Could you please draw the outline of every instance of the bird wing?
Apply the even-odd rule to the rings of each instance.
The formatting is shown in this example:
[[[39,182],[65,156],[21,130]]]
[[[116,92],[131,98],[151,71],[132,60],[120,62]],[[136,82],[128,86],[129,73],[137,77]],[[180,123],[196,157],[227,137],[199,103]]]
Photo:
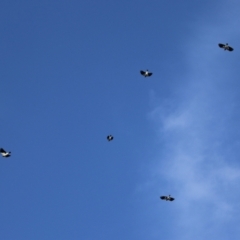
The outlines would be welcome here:
[[[166,198],[166,196],[161,196],[160,198],[163,200],[167,199]]]
[[[140,72],[143,76],[145,73],[144,71],[140,71]]]
[[[2,153],[6,153],[6,151],[2,148],[0,148],[0,152]]]
[[[171,201],[172,201],[175,199],[173,198],[168,199]]]
[[[148,76],[151,76],[152,74],[153,73],[148,73]]]
[[[220,43],[218,44],[220,48],[222,48],[226,45],[224,44],[222,44]]]
[[[229,52],[230,51],[231,51],[235,50],[231,47],[228,47]]]

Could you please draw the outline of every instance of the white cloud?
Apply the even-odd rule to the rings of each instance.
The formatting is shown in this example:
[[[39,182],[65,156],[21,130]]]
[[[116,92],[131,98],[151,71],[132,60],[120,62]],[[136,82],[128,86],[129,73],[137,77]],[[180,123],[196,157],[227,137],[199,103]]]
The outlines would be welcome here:
[[[204,109],[201,105],[205,105],[202,100],[211,103],[212,99],[209,94],[209,98],[199,99],[185,107],[177,110],[169,115],[164,116],[160,113],[155,112],[152,116],[161,116],[160,132],[167,146],[161,150],[161,156],[158,160],[157,166],[154,166],[153,175],[157,183],[167,180],[168,186],[163,194],[167,194],[170,188],[172,194],[176,197],[175,206],[176,216],[178,220],[174,226],[176,237],[175,239],[211,239],[206,236],[218,235],[217,239],[226,239],[222,236],[223,226],[230,224],[238,224],[240,218],[235,209],[238,207],[238,200],[240,196],[238,189],[240,182],[240,168],[238,164],[230,161],[233,155],[237,154],[233,149],[229,152],[229,147],[224,151],[225,141],[231,141],[231,137],[226,129],[238,127],[229,125],[228,123],[229,115],[225,118],[219,110],[211,107]],[[234,139],[232,141],[233,147],[235,144]],[[205,229],[209,225],[213,227]],[[222,118],[220,122],[218,118]],[[223,132],[221,128],[225,129]]]
[[[236,101],[240,102],[240,98],[236,97],[240,90],[229,84],[229,78],[234,79],[230,82],[239,81],[239,76],[226,67],[219,68],[221,60],[223,66],[229,66],[228,61],[232,61],[229,57],[229,52],[216,51],[208,46],[212,44],[213,36],[220,36],[220,26],[210,25],[205,25],[196,33],[195,42],[191,38],[193,48],[187,52],[185,58],[188,69],[185,76],[184,88],[179,95],[154,108],[149,115],[151,120],[155,123],[159,137],[164,143],[164,147],[161,147],[160,154],[151,172],[156,184],[167,182],[164,194],[169,194],[169,188],[176,199],[174,203],[175,213],[171,213],[171,217],[175,218],[175,223],[171,226],[174,230],[174,239],[182,240],[199,239],[219,239],[223,240],[231,238],[236,240],[240,233],[238,226],[240,219],[239,203],[240,195],[239,187],[240,183],[240,162],[234,161],[240,158],[240,152],[236,150],[240,136],[235,130],[239,127],[238,123],[240,122],[238,105]],[[226,54],[226,58],[222,58],[222,54]],[[155,99],[156,94],[151,93]],[[232,59],[237,56],[232,55]]]

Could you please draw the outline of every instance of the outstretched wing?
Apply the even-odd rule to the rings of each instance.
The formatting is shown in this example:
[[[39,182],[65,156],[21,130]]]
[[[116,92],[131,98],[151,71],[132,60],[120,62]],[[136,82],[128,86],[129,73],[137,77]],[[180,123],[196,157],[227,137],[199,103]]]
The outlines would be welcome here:
[[[165,200],[166,200],[166,196],[161,196],[160,199]]]
[[[145,73],[145,72],[141,70],[140,72],[143,76]]]
[[[151,76],[152,74],[153,73],[148,73],[148,76]]]
[[[222,48],[226,45],[224,44],[222,44],[220,43],[218,44],[220,48]]]
[[[173,201],[174,201],[174,197],[173,199],[172,197],[168,200]]]
[[[231,47],[228,47],[229,52],[230,51],[231,51],[235,50]]]
[[[0,148],[0,152],[2,153],[6,153],[6,151],[2,148]]]

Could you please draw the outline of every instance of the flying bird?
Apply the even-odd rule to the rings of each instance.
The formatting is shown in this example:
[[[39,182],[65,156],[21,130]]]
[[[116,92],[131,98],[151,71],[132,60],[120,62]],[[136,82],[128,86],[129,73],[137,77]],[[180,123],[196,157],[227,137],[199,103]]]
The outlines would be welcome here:
[[[107,138],[108,142],[109,141],[113,140],[114,137],[112,135],[108,135]]]
[[[168,201],[173,201],[175,199],[171,197],[171,195],[168,196],[161,196],[160,199]]]
[[[149,77],[153,74],[147,70],[145,71],[140,70],[142,71],[140,71],[141,75],[143,75],[145,77]]]
[[[223,50],[233,51],[234,49],[227,44],[229,43],[224,44],[220,43],[219,44],[218,43],[219,47],[225,49]]]
[[[11,156],[11,152],[7,152],[2,148],[0,148],[0,152],[3,157],[10,157]]]

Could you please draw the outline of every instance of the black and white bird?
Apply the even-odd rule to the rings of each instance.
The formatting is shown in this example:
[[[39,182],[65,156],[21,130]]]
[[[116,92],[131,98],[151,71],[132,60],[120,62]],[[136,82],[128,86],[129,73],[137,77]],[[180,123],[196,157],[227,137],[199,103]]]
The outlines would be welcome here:
[[[7,152],[2,148],[0,148],[0,152],[3,157],[10,157],[11,156],[11,152]]]
[[[219,44],[218,43],[219,47],[225,49],[223,50],[233,51],[234,49],[227,44],[229,43],[224,44],[220,43]]]
[[[145,71],[140,70],[142,71],[140,71],[141,75],[143,75],[145,77],[149,77],[153,74],[147,70]]]
[[[168,201],[173,201],[175,199],[171,197],[171,195],[168,196],[161,196],[160,199]]]
[[[108,142],[109,141],[113,140],[114,137],[112,135],[108,135],[107,138]]]

